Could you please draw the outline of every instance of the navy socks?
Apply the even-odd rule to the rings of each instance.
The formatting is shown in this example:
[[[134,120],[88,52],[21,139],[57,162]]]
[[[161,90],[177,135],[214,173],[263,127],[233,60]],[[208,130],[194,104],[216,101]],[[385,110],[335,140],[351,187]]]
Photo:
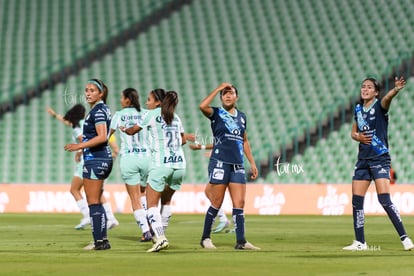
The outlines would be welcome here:
[[[401,241],[403,241],[407,236],[406,232],[403,225],[399,212],[396,207],[392,202],[390,196],[391,195],[387,193],[385,194],[378,194],[378,199],[380,203],[386,212],[387,214],[394,226],[399,235]]]
[[[364,228],[364,212],[363,208],[364,202],[364,198],[363,196],[353,195],[352,199],[353,215],[353,223],[355,235],[356,240],[362,243],[365,243]]]
[[[93,205],[89,205],[90,217],[91,218],[92,234],[95,242],[98,241],[103,241],[101,240],[107,239],[107,229],[106,227],[107,221],[105,209],[103,208],[102,204],[91,204]]]
[[[209,238],[210,238],[210,235],[212,227],[214,220],[217,215],[218,211],[219,210],[215,208],[211,206],[210,206],[206,213],[205,218],[203,232],[201,241],[202,240]]]
[[[238,244],[244,244],[246,243],[245,234],[245,222],[244,211],[243,209],[233,208],[232,214],[233,218],[234,226],[235,224],[236,239]]]
[[[391,201],[390,194],[386,193],[387,194],[378,194],[378,199],[380,203],[386,212],[389,218],[390,219],[399,235],[401,241],[403,241],[407,236],[406,232],[403,225],[399,212],[396,207]],[[362,243],[365,243],[364,228],[364,212],[363,208],[364,202],[364,197],[355,195],[354,194],[352,198],[353,212],[354,228],[356,240]]]

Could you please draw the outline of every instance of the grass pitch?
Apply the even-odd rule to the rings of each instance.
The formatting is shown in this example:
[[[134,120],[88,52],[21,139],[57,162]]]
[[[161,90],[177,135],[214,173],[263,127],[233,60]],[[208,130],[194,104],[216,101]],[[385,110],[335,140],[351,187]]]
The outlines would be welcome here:
[[[203,222],[203,215],[173,215],[167,234],[170,244],[169,249],[156,253],[145,253],[152,244],[138,242],[140,232],[131,214],[117,214],[121,225],[109,231],[109,239],[113,249],[105,251],[86,251],[81,249],[92,240],[90,229],[77,231],[73,228],[78,222],[81,215],[73,214],[0,214],[0,275],[403,275],[414,275],[414,251],[404,251],[397,234],[386,216],[366,216],[366,238],[371,250],[363,252],[351,252],[341,251],[342,247],[351,243],[353,239],[352,217],[346,216],[246,216],[246,237],[251,243],[262,248],[262,251],[237,251],[233,249],[235,242],[235,233],[212,234],[212,238],[218,249],[213,251],[204,249],[199,246]],[[403,217],[408,234],[414,237],[414,217]]]

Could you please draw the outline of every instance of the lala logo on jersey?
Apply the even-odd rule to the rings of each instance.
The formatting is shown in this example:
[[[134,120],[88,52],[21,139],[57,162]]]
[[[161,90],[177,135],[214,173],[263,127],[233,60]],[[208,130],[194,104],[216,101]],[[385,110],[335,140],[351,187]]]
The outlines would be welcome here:
[[[167,157],[166,155],[164,158],[164,163],[176,163],[183,162],[183,160],[182,156],[176,156],[175,153],[171,152],[169,152],[173,154],[172,155]]]

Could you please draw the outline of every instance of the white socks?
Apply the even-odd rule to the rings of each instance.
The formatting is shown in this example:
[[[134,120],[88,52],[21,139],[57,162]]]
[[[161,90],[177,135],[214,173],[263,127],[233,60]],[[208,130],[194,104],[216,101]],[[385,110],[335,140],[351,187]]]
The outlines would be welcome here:
[[[165,235],[164,230],[162,223],[162,220],[161,215],[158,208],[156,207],[152,207],[147,210],[148,219],[155,234],[157,238],[158,238]]]
[[[111,206],[109,202],[107,202],[102,204],[105,210],[107,217],[108,220],[116,220],[116,218],[115,218],[113,213],[112,210]]]
[[[163,205],[161,208],[161,213],[162,225],[164,229],[165,232],[167,228],[172,214],[171,207],[171,205]]]
[[[77,205],[78,206],[80,211],[83,216],[83,218],[88,219],[90,218],[89,209],[88,205],[86,201],[87,200],[83,198],[80,200],[76,201]]]
[[[223,209],[221,208],[220,208],[217,214],[218,218],[219,216],[219,221],[222,222],[227,222],[228,220],[228,219]]]
[[[138,209],[133,212],[135,220],[141,229],[143,234],[149,231],[150,230],[149,225],[147,220],[146,211],[143,209]]]
[[[140,198],[141,204],[144,210],[147,210],[147,205],[146,196],[144,195],[143,194]]]

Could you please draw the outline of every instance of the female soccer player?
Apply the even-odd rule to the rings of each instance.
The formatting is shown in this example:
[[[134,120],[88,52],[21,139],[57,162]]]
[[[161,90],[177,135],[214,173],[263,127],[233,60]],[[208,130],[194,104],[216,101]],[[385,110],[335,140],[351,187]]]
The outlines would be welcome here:
[[[372,179],[375,183],[378,199],[392,222],[401,240],[404,250],[411,250],[414,246],[411,240],[407,235],[399,213],[396,207],[392,202],[390,196],[390,166],[391,160],[388,148],[388,112],[393,98],[404,88],[406,83],[404,79],[395,77],[395,88],[391,89],[385,96],[380,99],[380,84],[374,78],[367,78],[362,83],[360,93],[360,103],[356,105],[354,115],[355,121],[352,126],[351,138],[359,143],[358,159],[356,163],[352,183],[352,193],[353,219],[355,239],[352,244],[343,248],[345,250],[368,250],[368,246],[365,240],[364,231],[364,198]]]
[[[244,208],[246,189],[246,178],[244,166],[244,154],[245,154],[251,166],[253,180],[257,177],[258,171],[251,152],[246,130],[247,124],[245,114],[240,111],[236,108],[236,104],[238,97],[238,92],[236,88],[229,83],[222,83],[205,98],[201,102],[199,107],[202,113],[210,120],[214,138],[214,144],[208,168],[209,180],[205,190],[206,196],[210,200],[211,204],[205,216],[204,228],[200,244],[203,248],[212,249],[216,248],[210,238],[211,230],[213,222],[222,204],[225,194],[226,189],[228,188],[233,205],[232,215],[235,226],[236,237],[237,241],[234,249],[242,249],[257,250],[261,249],[248,242],[245,237],[244,218]],[[219,93],[222,107],[211,107],[210,104]]]
[[[149,111],[140,124],[124,130],[127,134],[132,135],[146,127],[150,134],[150,144],[152,155],[152,160],[148,177],[147,194],[148,216],[151,226],[156,236],[156,243],[146,252],[157,252],[168,247],[169,243],[165,235],[166,223],[162,221],[162,216],[158,208],[158,204],[160,200],[163,208],[170,205],[173,194],[180,189],[184,175],[185,175],[186,163],[182,146],[186,142],[184,134],[184,129],[181,120],[177,114],[175,114],[175,109],[178,103],[178,94],[174,91],[168,91],[162,101],[161,107]]]
[[[81,192],[83,185],[83,175],[82,171],[83,167],[83,155],[81,150],[76,152],[75,157],[76,166],[75,169],[71,184],[70,191],[76,202],[83,216],[79,224],[75,226],[76,231],[83,229],[90,224],[89,210],[88,205]],[[64,116],[60,115],[56,111],[49,107],[46,109],[49,114],[64,124],[73,128],[72,135],[73,142],[76,143],[82,142],[82,131],[86,110],[82,104],[77,104],[68,110]],[[112,210],[110,203],[106,201],[106,198],[102,195],[102,200],[104,208],[108,218],[108,230],[120,224],[119,223],[112,212]],[[112,151],[112,156],[116,157],[118,149],[115,140],[114,142],[108,141]]]
[[[141,242],[153,240],[148,223],[146,211],[140,199],[141,194],[140,189],[141,186],[146,186],[147,177],[149,166],[151,153],[147,145],[147,133],[145,129],[144,130],[131,136],[121,132],[120,136],[121,140],[120,159],[120,163],[121,175],[126,187],[130,199],[134,217],[142,232]],[[128,88],[122,91],[120,101],[122,109],[114,114],[111,124],[111,135],[120,127],[129,127],[141,122],[143,116],[148,110],[141,110],[138,93],[135,88]]]
[[[71,152],[83,149],[84,166],[83,168],[84,188],[89,208],[92,226],[92,232],[94,240],[93,250],[106,250],[111,248],[110,244],[107,237],[107,217],[101,201],[101,196],[103,192],[103,185],[104,181],[109,175],[112,169],[113,161],[110,149],[108,145],[109,130],[111,118],[110,108],[105,104],[108,93],[106,85],[100,79],[90,79],[87,83],[85,89],[85,97],[91,108],[86,117],[83,128],[83,142],[76,144],[67,144],[64,149]]]
[[[81,194],[81,190],[83,186],[83,180],[82,173],[83,163],[82,152],[77,150],[75,157],[76,167],[72,179],[71,184],[70,191],[75,200],[80,211],[83,216],[79,224],[75,226],[75,229],[79,230],[90,224],[89,209],[86,201]],[[60,115],[56,111],[49,107],[47,109],[48,113],[59,121],[63,123],[67,126],[73,127],[72,138],[74,143],[78,143],[82,142],[82,128],[86,112],[85,107],[81,104],[75,104],[72,108],[68,110],[64,116]]]

